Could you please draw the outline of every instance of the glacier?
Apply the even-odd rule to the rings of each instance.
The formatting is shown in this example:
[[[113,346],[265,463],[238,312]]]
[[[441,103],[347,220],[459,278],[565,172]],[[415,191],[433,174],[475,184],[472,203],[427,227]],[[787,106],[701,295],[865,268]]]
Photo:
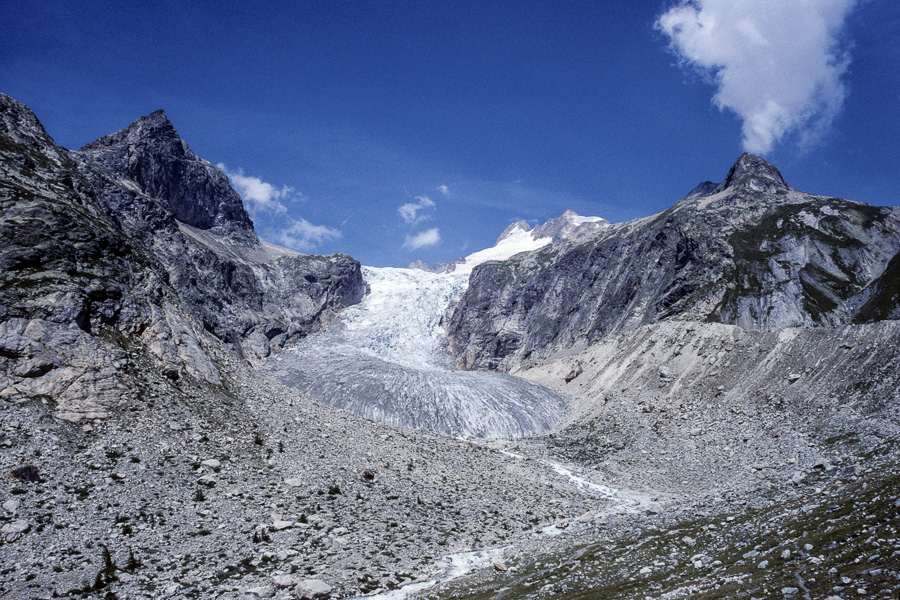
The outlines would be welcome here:
[[[549,430],[560,418],[566,406],[564,398],[535,383],[501,373],[457,370],[447,350],[447,340],[441,322],[447,307],[466,290],[472,269],[486,261],[506,259],[521,252],[536,250],[551,242],[550,237],[538,238],[525,228],[512,228],[493,247],[471,254],[450,273],[433,273],[418,269],[383,267],[363,267],[363,274],[370,291],[360,304],[345,309],[334,322],[260,366],[281,382],[316,400],[390,426],[431,431],[456,437],[489,439],[522,437]]]

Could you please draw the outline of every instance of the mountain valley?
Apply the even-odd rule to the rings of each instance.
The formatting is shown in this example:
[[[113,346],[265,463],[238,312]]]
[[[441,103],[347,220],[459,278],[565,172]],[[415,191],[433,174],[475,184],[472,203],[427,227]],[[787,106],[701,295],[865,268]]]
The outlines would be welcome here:
[[[57,145],[26,106],[0,96],[0,598],[659,598],[894,598],[900,596],[900,209],[799,192],[768,162],[749,153],[739,157],[721,183],[704,182],[662,213],[621,224],[568,212],[539,226],[514,222],[491,247],[437,268],[365,267],[348,255],[312,256],[263,242],[225,173],[192,152],[161,110],[73,152]]]

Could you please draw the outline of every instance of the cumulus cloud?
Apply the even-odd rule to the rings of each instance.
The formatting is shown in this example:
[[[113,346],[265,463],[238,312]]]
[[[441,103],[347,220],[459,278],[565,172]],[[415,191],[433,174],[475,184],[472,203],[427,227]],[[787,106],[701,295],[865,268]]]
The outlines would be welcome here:
[[[743,121],[743,146],[749,152],[764,154],[787,135],[798,134],[801,145],[809,145],[828,129],[843,104],[847,92],[842,79],[848,65],[848,56],[840,50],[840,35],[847,17],[858,0],[679,0],[676,4],[657,19],[655,27],[669,37],[671,48],[684,64],[711,78],[718,89],[712,100],[719,108],[733,110]]]
[[[398,212],[407,224],[414,225],[430,218],[430,215],[420,214],[424,210],[435,206],[435,203],[426,196],[416,196],[416,202],[404,204],[398,208]]]
[[[275,233],[275,241],[281,245],[302,252],[307,252],[313,250],[321,243],[342,237],[341,232],[336,229],[321,225],[315,225],[304,219],[290,219],[290,225]]]
[[[283,214],[287,212],[287,208],[281,201],[303,199],[302,194],[297,193],[293,187],[285,186],[279,188],[256,177],[245,175],[242,169],[230,171],[224,164],[220,163],[216,166],[227,175],[231,184],[242,198],[248,211],[254,217],[262,213]]]
[[[446,197],[450,196],[450,191],[448,186],[443,184],[437,186],[436,190]]]
[[[441,241],[438,228],[433,228],[411,236],[407,236],[403,247],[415,250],[423,247],[427,247],[435,245]]]

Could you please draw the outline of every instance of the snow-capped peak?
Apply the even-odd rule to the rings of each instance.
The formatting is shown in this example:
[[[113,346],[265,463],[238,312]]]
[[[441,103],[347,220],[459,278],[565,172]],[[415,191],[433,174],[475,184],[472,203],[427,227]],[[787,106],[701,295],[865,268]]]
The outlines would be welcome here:
[[[516,228],[508,228],[493,247],[476,252],[467,256],[462,264],[457,265],[455,272],[461,274],[469,274],[478,265],[488,261],[497,260],[505,260],[519,253],[536,250],[552,242],[552,237],[536,237],[532,231],[523,220],[515,224]]]

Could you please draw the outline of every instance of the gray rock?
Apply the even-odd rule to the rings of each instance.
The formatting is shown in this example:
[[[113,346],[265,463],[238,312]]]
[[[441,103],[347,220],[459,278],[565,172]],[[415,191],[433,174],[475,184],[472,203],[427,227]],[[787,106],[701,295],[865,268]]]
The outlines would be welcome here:
[[[0,194],[0,230],[0,354],[6,395],[53,398],[55,417],[69,421],[105,417],[116,407],[139,396],[126,366],[128,343],[139,342],[157,358],[159,371],[174,381],[186,375],[217,385],[223,381],[211,353],[227,347],[253,360],[319,328],[345,306],[358,302],[366,291],[358,262],[345,256],[314,257],[259,242],[239,197],[220,170],[192,153],[160,110],[73,153],[57,146],[27,107],[0,94],[0,180],[11,183]],[[261,336],[262,345],[249,343]],[[97,335],[103,329],[116,335]]]
[[[8,542],[13,542],[21,537],[30,530],[30,525],[27,521],[21,520],[17,520],[3,525],[0,531],[4,534]]]
[[[62,574],[57,580],[54,590],[54,596],[63,597],[79,594],[87,593],[92,590],[102,575],[99,569],[81,569]]]
[[[750,329],[771,331],[793,326],[833,326],[900,316],[900,304],[887,279],[897,276],[900,241],[900,211],[803,193],[789,188],[775,168],[758,157],[742,155],[712,196],[685,198],[666,211],[637,222],[614,225],[591,234],[577,244],[556,244],[500,262],[482,264],[472,272],[469,286],[447,322],[450,347],[460,368],[508,370],[524,361],[533,362],[671,318],[724,323]],[[804,274],[811,270],[832,274],[810,283]],[[838,251],[848,259],[837,266],[830,257]],[[816,224],[816,236],[810,236],[811,223]],[[827,304],[816,301],[827,296]],[[743,279],[738,273],[753,274]]]
[[[782,594],[785,598],[791,598],[795,596],[799,591],[799,589],[794,587],[785,587],[780,589]]]
[[[259,586],[257,587],[250,588],[245,591],[247,595],[258,598],[271,598],[275,596],[275,588],[268,586]]]
[[[322,580],[316,579],[307,579],[298,583],[294,589],[294,594],[298,600],[314,600],[323,596],[330,594],[333,588]]]
[[[297,578],[292,575],[276,575],[272,577],[273,584],[278,588],[289,588],[295,586],[298,582]]]

